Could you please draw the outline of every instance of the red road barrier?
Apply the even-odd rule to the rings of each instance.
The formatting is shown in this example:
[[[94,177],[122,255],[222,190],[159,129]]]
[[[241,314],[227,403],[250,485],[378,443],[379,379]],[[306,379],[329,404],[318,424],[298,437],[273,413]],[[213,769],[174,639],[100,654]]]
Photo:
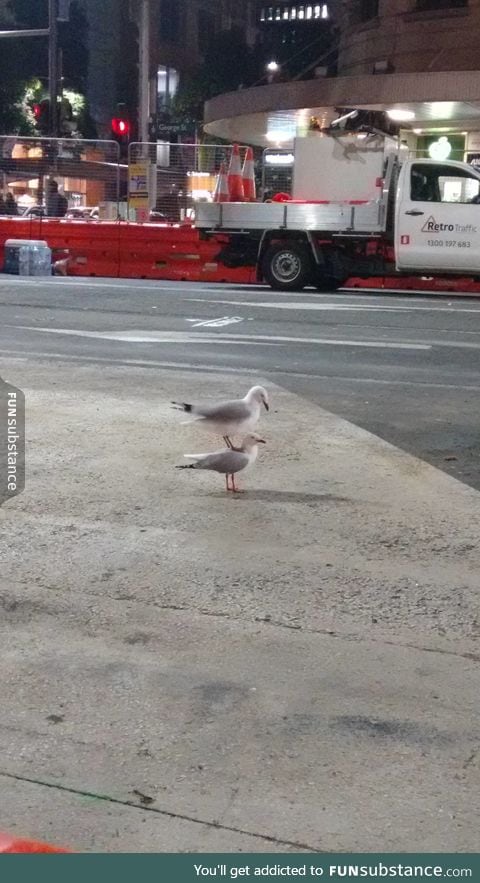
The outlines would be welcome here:
[[[17,838],[11,835],[0,833],[0,854],[4,854],[51,853],[67,853],[70,851],[56,847],[43,843],[27,839]]]
[[[73,220],[6,218],[0,220],[0,266],[3,267],[5,240],[10,239],[45,239],[56,257],[63,259],[68,252],[68,275],[180,281],[203,281],[248,284],[257,282],[254,266],[228,268],[218,258],[226,241],[225,233],[206,239],[201,238],[199,231],[190,224],[137,224],[111,221],[89,222]],[[344,287],[361,290],[382,289],[405,291],[446,292],[453,295],[480,296],[480,283],[468,277],[377,276],[369,278],[351,277]]]
[[[136,224],[121,222],[92,222],[52,219],[36,219],[34,225],[30,220],[16,219],[0,220],[0,261],[3,267],[3,251],[6,238],[46,240],[55,255],[63,259],[68,251],[68,276],[93,276],[191,281],[233,282],[246,283],[255,281],[256,276],[254,267],[228,268],[217,259],[223,244],[222,237],[202,240],[199,231],[190,224]]]

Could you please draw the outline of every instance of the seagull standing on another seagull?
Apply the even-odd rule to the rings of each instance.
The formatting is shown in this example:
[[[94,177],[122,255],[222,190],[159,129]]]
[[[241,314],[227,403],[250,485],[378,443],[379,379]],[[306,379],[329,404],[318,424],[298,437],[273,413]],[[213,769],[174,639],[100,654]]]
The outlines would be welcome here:
[[[235,483],[235,474],[254,464],[258,454],[258,444],[265,444],[265,440],[254,433],[250,433],[244,438],[241,447],[237,448],[228,447],[216,452],[200,454],[188,454],[184,456],[195,461],[191,464],[176,467],[182,469],[198,469],[215,471],[226,476],[226,491],[240,492]]]
[[[234,448],[229,436],[240,435],[253,432],[259,420],[262,404],[268,412],[269,404],[267,391],[262,386],[253,386],[243,399],[232,400],[210,405],[196,405],[184,402],[171,402],[177,408],[192,416],[185,423],[197,422],[211,432],[220,434],[229,448]]]

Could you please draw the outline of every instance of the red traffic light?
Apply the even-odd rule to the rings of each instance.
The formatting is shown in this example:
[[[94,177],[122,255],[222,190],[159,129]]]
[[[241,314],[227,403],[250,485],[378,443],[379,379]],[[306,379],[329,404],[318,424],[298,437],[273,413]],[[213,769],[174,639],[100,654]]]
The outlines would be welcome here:
[[[111,128],[114,135],[118,137],[125,138],[129,137],[131,128],[129,120],[123,117],[114,117],[111,121]]]
[[[34,103],[33,106],[33,112],[36,122],[40,119],[42,113],[42,109],[40,104],[38,103]]]

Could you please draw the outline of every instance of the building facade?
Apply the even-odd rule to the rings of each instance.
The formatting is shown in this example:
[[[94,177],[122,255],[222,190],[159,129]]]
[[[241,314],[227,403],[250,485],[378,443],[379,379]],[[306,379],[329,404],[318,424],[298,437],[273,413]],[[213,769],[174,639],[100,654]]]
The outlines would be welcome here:
[[[396,0],[357,0],[339,6],[339,23],[341,35],[339,50],[339,74],[347,76],[385,72],[407,73],[425,71],[453,71],[474,70],[479,67],[478,44],[477,32],[480,26],[480,3],[474,0]]]
[[[222,30],[239,29],[250,47],[255,43],[257,22],[256,0],[184,0],[150,0],[150,109],[152,116],[168,107],[178,88],[182,76],[193,70],[201,63],[213,36]],[[110,121],[119,101],[128,106],[132,119],[136,119],[138,96],[138,0],[78,0],[85,10],[89,22],[88,43],[89,57],[88,96],[92,114],[100,135],[106,136],[110,128]]]
[[[291,145],[294,136],[308,132],[311,118],[317,119],[320,127],[329,123],[345,109],[362,109],[382,112],[397,123],[403,137],[412,149],[428,150],[431,139],[453,137],[449,147],[442,141],[444,151],[450,149],[450,156],[469,157],[480,150],[480,62],[477,47],[480,18],[480,0],[331,0],[326,10],[336,24],[337,36],[332,39],[331,52],[338,54],[336,71],[327,70],[319,62],[318,69],[312,68],[310,79],[263,85],[238,95],[220,96],[207,104],[205,114],[207,132],[228,138],[245,140],[265,146]],[[286,24],[322,14],[322,4],[279,1],[259,4],[259,17]]]

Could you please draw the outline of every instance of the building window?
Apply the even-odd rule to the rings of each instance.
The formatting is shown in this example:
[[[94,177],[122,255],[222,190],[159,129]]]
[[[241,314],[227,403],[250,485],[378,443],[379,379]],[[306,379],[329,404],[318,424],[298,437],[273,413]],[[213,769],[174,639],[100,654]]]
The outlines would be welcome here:
[[[377,17],[379,10],[379,0],[360,0],[359,5],[359,22],[366,22]]]
[[[468,4],[468,0],[416,0],[416,11],[433,11],[466,7]]]
[[[315,4],[301,4],[279,7],[265,7],[261,8],[259,16],[260,22],[273,21],[278,22],[293,21],[310,21],[316,19],[329,19],[329,13],[328,5],[324,3],[319,3]],[[374,5],[377,10],[378,0],[368,0],[370,6]],[[367,0],[359,0],[360,4],[365,4]]]
[[[178,89],[179,81],[179,76],[177,70],[164,66],[159,66],[157,70],[157,107],[158,111],[167,108],[170,104]]]
[[[161,0],[160,7],[160,37],[162,41],[176,44],[180,42],[181,36],[181,20],[178,0]]]

